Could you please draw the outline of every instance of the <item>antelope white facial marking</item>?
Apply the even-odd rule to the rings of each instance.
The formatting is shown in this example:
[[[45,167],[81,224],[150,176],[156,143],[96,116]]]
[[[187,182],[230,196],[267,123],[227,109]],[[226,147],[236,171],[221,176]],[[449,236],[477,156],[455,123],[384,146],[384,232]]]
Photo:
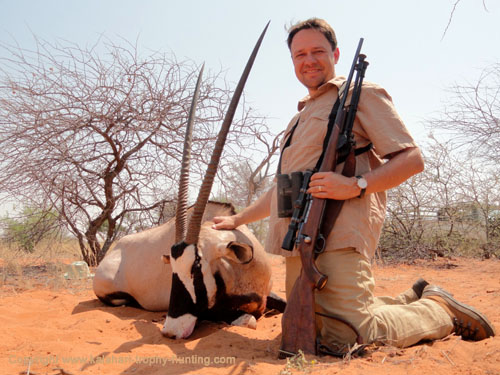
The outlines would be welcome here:
[[[194,304],[196,304],[196,297],[192,274],[191,272],[192,266],[195,260],[195,245],[189,245],[184,249],[183,253],[180,257],[176,258],[171,258],[171,263],[173,272],[175,272],[184,285],[191,297]]]
[[[177,318],[173,318],[168,315],[161,331],[163,335],[169,337],[177,339],[181,339],[188,338],[192,333],[195,327],[197,319],[196,317],[190,314],[185,314]]]
[[[215,303],[216,294],[217,290],[216,282],[214,277],[210,266],[207,261],[202,258],[202,271],[204,283],[207,292],[208,304],[207,308],[209,309],[213,307]]]
[[[196,304],[197,300],[192,272],[192,267],[196,259],[196,255],[195,252],[197,251],[203,277],[203,283],[206,289],[208,304],[207,309],[214,307],[217,289],[216,282],[209,264],[203,256],[200,250],[197,250],[194,245],[189,245],[184,250],[182,255],[176,259],[170,260],[172,264],[172,268],[179,278],[190,295],[194,304]]]

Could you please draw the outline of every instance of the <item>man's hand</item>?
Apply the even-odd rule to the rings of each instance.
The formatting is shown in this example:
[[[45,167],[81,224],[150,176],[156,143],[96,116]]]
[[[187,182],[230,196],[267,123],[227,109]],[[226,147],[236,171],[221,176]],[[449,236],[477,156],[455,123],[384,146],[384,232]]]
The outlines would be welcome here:
[[[237,225],[235,215],[231,216],[218,216],[213,218],[214,225],[213,223],[212,228],[212,229],[223,230],[230,230],[234,229],[239,225]]]
[[[271,198],[274,193],[275,195],[275,184],[273,187],[256,200],[256,201],[239,213],[229,216],[218,216],[213,218],[214,223],[212,226],[213,229],[222,230],[231,230],[241,225],[243,225],[263,219],[270,215]]]
[[[342,200],[346,200],[359,196],[361,190],[357,185],[357,181],[356,177],[346,177],[340,174],[333,172],[317,172],[311,176],[311,180],[307,192],[316,198]]]

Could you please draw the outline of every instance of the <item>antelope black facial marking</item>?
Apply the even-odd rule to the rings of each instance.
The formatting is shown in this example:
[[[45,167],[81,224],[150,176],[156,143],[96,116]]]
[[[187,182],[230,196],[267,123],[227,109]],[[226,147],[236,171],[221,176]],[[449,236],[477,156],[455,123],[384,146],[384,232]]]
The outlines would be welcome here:
[[[181,243],[172,248],[171,264],[172,268],[172,286],[169,306],[169,311],[162,331],[165,335],[179,338],[188,337],[192,331],[198,318],[212,305],[215,300],[216,288],[216,284],[212,274],[208,263],[203,258],[196,245],[188,245]]]
[[[173,300],[178,300],[177,294],[179,293],[184,294],[184,289],[189,295],[189,299],[196,305],[196,295],[193,282],[192,267],[196,259],[196,247],[193,245],[188,245],[182,242],[173,246],[171,252],[172,280],[172,285],[170,307],[172,304]]]
[[[186,242],[182,241],[173,245],[171,248],[171,257],[174,257],[172,258],[177,259],[183,255],[184,251],[188,245]]]
[[[188,311],[194,311],[194,304],[189,292],[187,290],[182,282],[175,272],[172,276],[172,287],[171,302],[175,300],[175,303],[171,303],[169,307],[168,316],[176,318],[184,314]],[[173,295],[175,292],[175,296]]]
[[[202,317],[207,320],[214,321],[223,321],[229,324],[236,319],[247,312],[240,309],[243,306],[251,303],[255,303],[259,306],[261,306],[263,302],[263,297],[255,293],[251,293],[243,295],[228,295],[227,293],[225,284],[223,278],[218,271],[214,275],[217,286],[217,290],[216,301],[213,307],[204,312]],[[261,314],[259,310],[250,313],[257,318],[259,318]]]

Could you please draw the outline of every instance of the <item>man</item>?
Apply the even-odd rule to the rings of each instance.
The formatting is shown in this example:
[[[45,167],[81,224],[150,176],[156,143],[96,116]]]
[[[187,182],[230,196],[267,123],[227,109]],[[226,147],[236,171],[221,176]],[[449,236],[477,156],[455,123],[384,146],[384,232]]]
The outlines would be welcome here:
[[[343,165],[339,165],[335,172],[316,173],[312,176],[308,191],[315,198],[344,200],[344,205],[333,230],[327,239],[326,250],[315,260],[319,270],[329,277],[325,288],[316,292],[316,310],[348,321],[357,329],[366,343],[379,342],[401,347],[410,346],[424,339],[438,339],[455,332],[468,339],[479,340],[495,335],[494,327],[481,313],[455,300],[451,295],[421,279],[397,298],[373,297],[374,285],[370,260],[374,255],[381,231],[386,209],[386,190],[396,186],[423,170],[424,166],[420,151],[395,110],[390,97],[383,88],[372,83],[364,82],[353,130],[357,148],[369,150],[356,157],[356,177],[346,177],[340,174]],[[327,130],[328,116],[345,79],[336,76],[335,67],[340,55],[334,31],[323,19],[311,19],[294,25],[289,31],[288,44],[297,78],[308,90],[308,94],[299,104],[299,112],[291,121],[283,138],[280,166],[282,174],[313,169],[323,150],[323,141]],[[270,216],[270,226],[265,250],[286,257],[286,290],[288,296],[301,268],[301,261],[297,250],[290,252],[281,249],[281,244],[288,228],[290,218],[277,218],[276,185],[253,204],[234,216],[214,218],[214,229],[229,229]],[[354,344],[356,336],[348,326],[330,318],[318,318],[317,323],[321,341],[328,346]]]

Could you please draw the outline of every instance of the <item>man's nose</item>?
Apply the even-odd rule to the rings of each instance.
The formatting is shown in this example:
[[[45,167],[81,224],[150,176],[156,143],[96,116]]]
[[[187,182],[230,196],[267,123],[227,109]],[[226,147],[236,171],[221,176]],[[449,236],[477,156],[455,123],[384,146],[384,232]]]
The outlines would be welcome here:
[[[304,61],[305,64],[313,64],[317,62],[317,60],[314,55],[315,54],[309,53],[308,52],[305,56]]]

